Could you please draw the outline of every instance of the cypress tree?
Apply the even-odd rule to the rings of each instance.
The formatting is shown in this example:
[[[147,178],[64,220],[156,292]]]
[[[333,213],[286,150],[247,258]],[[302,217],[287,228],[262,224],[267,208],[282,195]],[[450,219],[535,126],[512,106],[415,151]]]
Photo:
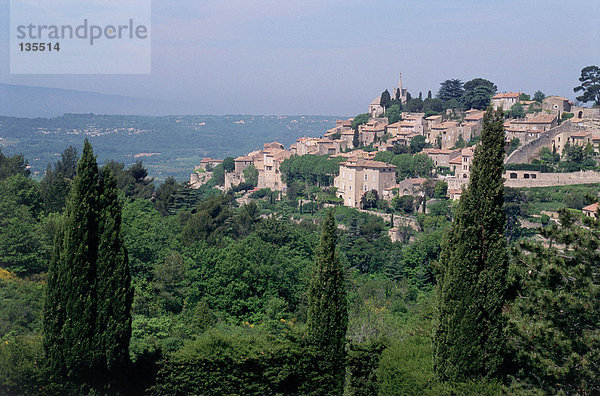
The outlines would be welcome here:
[[[111,171],[107,169],[103,176],[101,201],[102,211],[100,219],[100,227],[101,233],[97,266],[98,279],[97,292],[98,297],[97,336],[97,349],[105,355],[103,365],[106,369],[105,376],[115,382],[128,364],[129,341],[131,334],[131,308],[133,297],[133,292],[127,254],[121,232],[121,213],[122,205],[119,199],[117,181]]]
[[[49,268],[45,318],[45,348],[50,366],[58,381],[65,376],[73,382],[87,382],[98,368],[99,357],[95,348],[96,314],[96,265],[98,250],[99,187],[98,168],[90,143],[86,140],[81,158],[67,204],[63,227],[56,241],[55,252]]]
[[[507,256],[504,232],[506,219],[503,210],[503,181],[504,139],[503,116],[502,110],[495,112],[490,109],[485,114],[480,146],[475,149],[470,181],[460,200],[453,225],[443,244],[440,262],[440,275],[437,288],[437,326],[434,337],[434,367],[440,379],[457,381],[479,377],[494,377],[501,373],[504,360],[503,351],[505,344],[503,333],[505,326],[502,315],[502,310],[505,304],[507,283]]]
[[[318,366],[320,373],[311,386],[316,394],[343,394],[345,371],[345,357],[346,333],[348,324],[347,301],[345,286],[344,272],[336,250],[336,227],[333,210],[329,210],[323,223],[320,243],[317,249],[315,262],[316,266],[309,287],[308,321],[308,336],[310,344],[315,348]]]
[[[44,317],[44,343],[48,365],[53,377],[52,382],[60,388],[57,392],[76,393],[86,392],[93,388],[114,393],[114,388],[107,388],[108,378],[127,362],[131,323],[130,311],[132,295],[127,257],[120,232],[121,208],[117,195],[116,181],[110,172],[106,172],[104,183],[100,182],[97,163],[90,143],[86,139],[68,200],[63,223],[55,241],[51,262],[49,268]]]
[[[360,140],[359,135],[358,126],[354,129],[353,138],[353,142],[352,140],[353,146],[354,148],[358,148],[360,144]]]

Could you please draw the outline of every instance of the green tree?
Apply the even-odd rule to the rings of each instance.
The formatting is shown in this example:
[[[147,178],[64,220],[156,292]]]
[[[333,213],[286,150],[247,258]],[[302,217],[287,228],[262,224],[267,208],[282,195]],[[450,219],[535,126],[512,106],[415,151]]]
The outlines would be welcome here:
[[[430,147],[429,143],[426,142],[426,137],[422,135],[418,135],[411,139],[410,145],[410,149],[413,154],[415,154],[421,152],[424,148],[429,147]]]
[[[44,316],[44,346],[54,383],[64,387],[61,392],[87,392],[91,389],[112,392],[128,358],[128,347],[131,330],[130,310],[132,297],[127,256],[120,233],[121,209],[117,192],[117,182],[108,169],[105,173],[104,180],[100,181],[97,163],[90,143],[86,140],[75,178],[67,204],[64,222],[56,238],[48,275],[48,282]]]
[[[101,369],[102,354],[98,353],[96,334],[97,296],[96,281],[99,237],[98,233],[100,212],[100,198],[98,168],[90,143],[86,139],[67,205],[64,224],[55,242],[55,248],[48,272],[48,282],[44,320],[44,344],[50,369],[56,382],[63,383],[65,378],[76,384],[95,383],[94,374]]]
[[[476,78],[469,81],[464,84],[464,91],[461,100],[465,109],[475,108],[473,109],[485,110],[489,105],[492,97],[497,91],[497,86],[490,81],[482,78]]]
[[[101,212],[99,227],[100,238],[98,248],[97,273],[95,281],[97,294],[96,345],[99,354],[104,354],[102,365],[103,373],[107,381],[106,390],[110,393],[115,392],[117,386],[129,363],[129,345],[131,334],[131,308],[133,300],[133,292],[128,257],[121,230],[122,216],[122,204],[119,197],[117,182],[111,171],[104,172],[101,188],[100,204]]]
[[[28,161],[23,158],[25,157],[21,154],[11,156],[7,156],[3,154],[0,147],[0,180],[2,180],[16,174],[21,174],[29,178],[31,172],[28,168]]]
[[[363,209],[375,208],[379,199],[377,191],[373,189],[366,192],[363,195],[360,202]]]
[[[581,71],[581,75],[579,80],[582,84],[574,88],[574,92],[582,92],[582,94],[575,98],[582,102],[592,102],[596,105],[600,105],[600,67],[594,65],[585,67]]]
[[[380,99],[380,105],[385,109],[387,109],[390,105],[391,97],[389,92],[387,89],[383,92],[382,93]]]
[[[223,169],[227,172],[233,172],[235,169],[235,161],[233,157],[226,157],[223,161],[222,166],[223,164]]]
[[[74,147],[70,146],[61,154],[61,159],[54,164],[54,169],[49,163],[43,179],[40,184],[40,192],[47,212],[61,212],[64,208],[71,186],[72,181],[75,177],[78,158],[77,151]]]
[[[245,181],[254,187],[258,184],[258,179],[259,173],[255,166],[253,165],[249,165],[248,167],[244,169],[243,173]]]
[[[541,388],[549,394],[595,394],[600,392],[600,380],[598,376],[598,363],[600,359],[600,254],[600,224],[598,220],[587,219],[586,228],[577,224],[573,215],[564,210],[560,214],[560,225],[554,223],[549,227],[539,230],[544,242],[522,242],[516,252],[515,264],[510,268],[515,287],[514,294],[516,298],[509,312],[510,326],[510,339],[520,371],[516,374],[535,388]]]
[[[502,309],[505,305],[508,263],[506,250],[503,181],[504,139],[503,114],[501,110],[495,112],[490,109],[485,115],[480,145],[476,147],[469,184],[460,200],[453,225],[444,242],[440,262],[440,274],[437,290],[437,326],[434,337],[434,358],[435,370],[440,378],[455,381],[470,378],[499,376],[503,368],[504,360],[503,352],[505,341],[503,336],[504,324]]]
[[[353,130],[357,131],[359,126],[365,124],[369,121],[371,115],[367,113],[363,113],[358,115],[352,120],[351,127]]]
[[[463,82],[459,79],[450,79],[445,81],[440,84],[440,88],[436,96],[443,101],[446,102],[454,99],[458,101],[462,96],[464,91],[463,86]]]
[[[317,352],[320,375],[315,381],[314,390],[316,394],[336,394],[341,395],[343,392],[345,372],[345,356],[346,334],[348,322],[347,302],[344,271],[339,259],[336,249],[337,238],[336,234],[337,228],[335,223],[333,210],[328,210],[323,223],[320,243],[317,249],[315,261],[315,267],[309,288],[308,299],[308,316],[307,323],[309,340]]]
[[[388,118],[388,122],[391,124],[402,120],[401,113],[402,113],[402,109],[400,105],[392,105],[386,110],[385,115]]]
[[[353,138],[352,143],[354,148],[358,148],[360,145],[360,140],[358,128],[355,128],[353,132]]]
[[[540,103],[545,99],[545,94],[539,90],[534,93],[533,100]]]
[[[525,116],[525,111],[523,105],[520,103],[516,103],[512,105],[510,109],[507,113],[508,117],[513,118],[524,118]]]

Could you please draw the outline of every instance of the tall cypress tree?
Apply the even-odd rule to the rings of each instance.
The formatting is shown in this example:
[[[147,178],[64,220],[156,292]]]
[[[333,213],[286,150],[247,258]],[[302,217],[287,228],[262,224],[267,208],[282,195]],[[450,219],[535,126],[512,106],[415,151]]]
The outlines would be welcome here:
[[[506,220],[503,210],[503,189],[504,132],[502,111],[493,112],[490,108],[485,114],[480,146],[476,148],[468,187],[460,200],[453,225],[443,246],[440,262],[440,275],[437,288],[437,326],[434,337],[434,360],[435,370],[441,379],[458,381],[468,378],[497,376],[502,371],[504,343],[503,330],[505,326],[502,315],[506,297],[508,260],[504,233]]]
[[[342,394],[343,390],[345,374],[345,349],[348,320],[344,272],[336,250],[336,227],[333,210],[329,210],[323,223],[320,243],[317,249],[315,262],[316,264],[309,288],[308,323],[309,342],[315,348],[320,373],[319,378],[315,379],[313,391],[323,394]]]
[[[121,217],[122,205],[119,199],[117,180],[108,168],[103,174],[102,187],[102,193],[100,201],[102,209],[99,226],[101,231],[97,267],[98,280],[97,287],[97,348],[103,355],[103,365],[106,369],[106,376],[112,380],[116,380],[128,362],[129,341],[131,334],[131,308],[133,297],[133,291],[127,253],[121,233]]]
[[[130,278],[126,253],[120,233],[120,206],[116,193],[116,180],[108,173],[103,189],[100,182],[97,163],[90,143],[86,140],[67,204],[65,217],[60,231],[56,239],[48,276],[44,318],[44,343],[49,367],[54,377],[54,383],[68,386],[62,391],[79,392],[91,388],[105,389],[109,371],[126,361],[131,325],[130,313],[131,299]]]

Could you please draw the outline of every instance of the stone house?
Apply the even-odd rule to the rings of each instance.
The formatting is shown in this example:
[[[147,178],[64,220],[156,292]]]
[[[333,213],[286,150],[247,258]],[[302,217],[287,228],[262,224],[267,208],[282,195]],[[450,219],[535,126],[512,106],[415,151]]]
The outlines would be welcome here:
[[[584,216],[596,218],[598,210],[599,204],[598,202],[597,202],[590,205],[583,207],[582,210]]]
[[[556,114],[548,114],[543,112],[541,113],[533,114],[529,114],[523,119],[516,119],[510,120],[510,127],[517,129],[526,130],[541,131],[545,131],[555,127],[558,125],[558,120]]]
[[[542,110],[559,117],[563,112],[571,112],[572,102],[567,99],[563,97],[555,96],[550,96],[545,98],[542,102]]]
[[[196,169],[200,168],[204,170],[210,170],[223,162],[223,160],[210,158],[211,157],[206,157],[201,160],[200,165]]]
[[[415,196],[418,195],[422,195],[422,185],[428,180],[424,178],[409,178],[398,182],[398,195],[402,196],[407,195],[411,195]]]
[[[437,136],[432,130],[433,127],[442,123],[443,119],[442,115],[434,115],[425,118],[425,132],[426,142],[432,144],[436,144],[436,140]]]
[[[360,141],[363,146],[368,146],[386,134],[386,130],[388,123],[387,118],[373,118],[363,125],[359,125],[359,137]]]
[[[461,149],[449,150],[451,149],[424,148],[422,152],[431,158],[433,162],[436,167],[450,167],[450,161],[460,156],[461,154]]]
[[[378,117],[384,113],[384,109],[381,105],[380,102],[381,99],[378,95],[369,105],[368,113],[373,117],[373,118]]]
[[[302,156],[307,154],[320,155],[331,155],[339,153],[341,150],[346,148],[346,143],[342,140],[332,140],[325,138],[312,138],[304,137],[298,139],[290,148],[291,153]]]
[[[365,192],[372,190],[376,190],[379,197],[383,197],[383,189],[396,184],[395,165],[388,164],[383,162],[375,161],[359,158],[351,158],[340,164],[339,174],[334,180],[334,185],[337,189],[338,196],[343,199],[344,205],[351,207],[360,207],[360,201]]]
[[[509,92],[507,93],[500,93],[492,97],[491,101],[491,105],[494,110],[501,108],[505,110],[509,110],[513,105],[520,102],[519,97],[521,93]]]
[[[447,121],[436,125],[432,126],[430,136],[433,140],[433,142],[436,142],[438,137],[442,138],[441,139],[441,148],[446,150],[455,146],[459,136],[462,136],[462,129],[457,122],[453,121]]]

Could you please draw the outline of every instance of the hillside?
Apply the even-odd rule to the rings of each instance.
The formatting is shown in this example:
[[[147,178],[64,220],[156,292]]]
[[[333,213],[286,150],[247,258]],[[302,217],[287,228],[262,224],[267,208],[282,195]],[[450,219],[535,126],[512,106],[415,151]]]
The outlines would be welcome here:
[[[93,112],[103,114],[149,115],[191,114],[198,113],[198,109],[191,103],[148,99],[118,95],[108,95],[95,92],[52,88],[6,84],[0,83],[0,115],[18,117],[52,117],[59,116],[65,113],[88,113]]]
[[[321,136],[325,130],[334,126],[336,117],[332,116],[267,116],[233,115],[164,116],[159,117],[83,114],[67,114],[53,118],[21,118],[0,116],[0,146],[6,154],[22,153],[29,159],[34,177],[42,174],[49,162],[54,162],[63,150],[71,144],[80,151],[85,137],[89,138],[95,148],[100,164],[109,159],[130,164],[142,159],[151,176],[160,180],[172,175],[179,180],[186,180],[194,166],[204,157],[223,158],[227,156],[237,156],[262,147],[263,143],[276,140],[288,146],[301,136]]]

